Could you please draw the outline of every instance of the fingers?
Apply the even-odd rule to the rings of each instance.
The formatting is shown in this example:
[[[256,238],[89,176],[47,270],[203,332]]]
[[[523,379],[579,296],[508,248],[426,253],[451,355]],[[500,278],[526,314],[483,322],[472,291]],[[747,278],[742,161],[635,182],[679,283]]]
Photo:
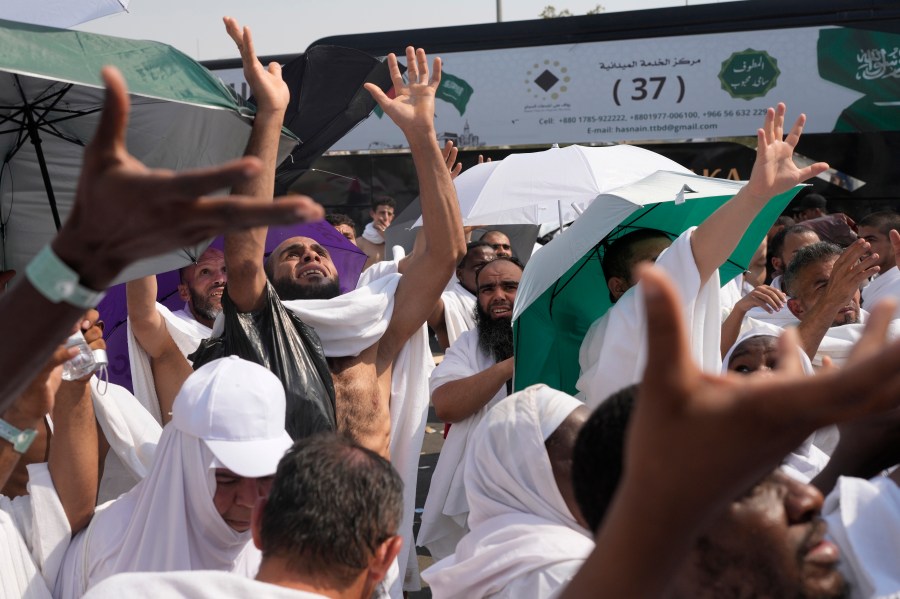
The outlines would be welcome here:
[[[462,169],[462,163],[456,163],[456,165],[450,171],[451,180],[452,179],[454,179],[461,173]]]
[[[390,53],[387,58],[389,72],[395,92],[399,94],[400,92],[405,86],[402,75],[399,68],[399,64],[395,53]],[[375,97],[374,93],[369,86],[378,87],[371,83],[366,83],[366,89]],[[376,96],[376,102],[378,99]]]
[[[785,140],[792,148],[796,146],[802,134],[806,119],[806,115],[801,113]]]
[[[802,169],[798,172],[798,177],[800,182],[804,181],[817,176],[828,170],[830,168],[828,164],[824,162],[819,162]]]
[[[280,79],[282,78],[282,69],[281,65],[276,61],[274,61],[269,63],[267,70],[269,74]]]
[[[410,85],[420,81],[420,75],[418,71],[418,67],[415,49],[411,46],[406,47],[407,71],[406,73],[407,79]]]
[[[256,60],[256,56],[255,49],[250,28],[248,26],[244,26],[243,31],[243,46],[239,45],[242,57],[246,56],[248,60]]]
[[[314,213],[309,204],[301,199],[289,196],[278,198],[271,204],[262,204],[256,199],[245,196],[229,196],[225,197],[202,198],[189,207],[185,207],[182,225],[186,231],[192,234],[200,235],[199,239],[209,238],[226,231],[249,229],[262,226],[292,224],[302,220]]]
[[[423,48],[416,49],[417,68],[419,77],[419,82],[425,82],[429,81],[429,70],[427,56]]]
[[[157,173],[158,178],[151,179],[148,183],[148,190],[157,198],[194,198],[208,194],[221,189],[232,187],[255,176],[260,172],[262,165],[258,159],[251,157],[246,157],[215,167],[185,171],[177,173]]]
[[[436,89],[439,85],[441,80],[442,72],[442,61],[440,57],[435,57],[433,63],[432,72],[432,76],[430,81],[430,85]]]
[[[364,87],[380,107],[384,110],[391,100],[375,83],[365,83]],[[395,84],[394,89],[398,89]]]
[[[644,267],[639,272],[647,317],[648,347],[647,362],[642,387],[652,393],[654,388],[658,394],[668,396],[670,391],[683,388],[684,382],[697,368],[690,356],[685,325],[678,295],[671,282],[662,270],[655,267]]]
[[[770,107],[767,110],[764,120],[764,124],[762,130],[764,137],[764,144],[767,146],[774,142],[774,132],[775,110]]]
[[[91,142],[91,146],[101,151],[107,151],[111,152],[120,147],[125,148],[125,134],[127,126],[130,105],[125,82],[120,72],[115,67],[107,66],[100,71],[106,87],[104,105],[96,132]]]
[[[775,117],[773,123],[773,138],[775,141],[779,141],[783,140],[784,120],[786,111],[786,107],[784,103],[779,103],[776,108],[775,113]]]
[[[235,43],[239,51],[243,52],[243,37],[242,32],[235,18],[227,16],[222,18],[225,25],[227,33]]]
[[[787,328],[780,336],[778,342],[779,353],[778,354],[778,361],[776,365],[776,370],[783,374],[790,375],[803,375],[803,369],[800,354],[799,337],[795,328]]]

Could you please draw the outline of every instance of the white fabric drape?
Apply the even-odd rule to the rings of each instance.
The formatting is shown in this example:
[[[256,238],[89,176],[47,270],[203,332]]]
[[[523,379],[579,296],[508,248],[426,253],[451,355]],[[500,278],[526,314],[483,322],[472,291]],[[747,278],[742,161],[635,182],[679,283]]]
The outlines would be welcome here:
[[[59,571],[64,554],[71,538],[71,531],[66,514],[52,482],[47,463],[28,464],[28,495],[11,499],[0,495],[0,599],[48,599]]]
[[[508,394],[504,385],[480,411],[461,421],[453,424],[443,445],[432,477],[422,516],[417,545],[427,547],[436,561],[453,554],[458,542],[469,530],[466,524],[469,511],[464,481],[466,449],[473,433],[487,411]],[[464,332],[448,350],[442,361],[433,372],[429,384],[432,393],[444,384],[471,376],[483,371],[495,364],[495,360],[478,347],[478,329]]]
[[[88,528],[78,534],[67,551],[54,595],[66,599],[80,597],[92,586],[116,573],[212,569],[235,572],[250,577],[255,575],[260,559],[259,551],[252,544],[249,532],[239,533],[228,526],[213,504],[216,483],[211,452],[200,439],[183,433],[170,424],[163,430],[151,471],[133,489],[116,500],[100,507]]]
[[[489,411],[477,428],[467,450],[465,482],[470,509],[469,520],[471,531],[458,544],[456,553],[423,572],[423,577],[431,586],[434,599],[449,597],[503,597],[522,599],[549,597],[558,592],[574,575],[594,546],[589,533],[578,524],[566,505],[556,485],[542,430],[542,419],[569,413],[581,404],[577,399],[543,385],[535,385],[500,402]],[[560,403],[567,407],[567,412],[555,409]]]
[[[826,498],[822,514],[828,525],[828,535],[839,545],[841,560],[840,569],[850,583],[851,595],[854,599],[894,599],[900,596],[900,570],[897,566],[897,559],[900,554],[900,488],[889,478],[877,477],[870,480],[848,477],[840,477],[834,489]]]
[[[220,599],[228,597],[238,597],[258,599],[327,599],[322,595],[278,586],[218,571],[196,571],[194,572],[148,573],[133,573],[116,575],[95,587],[86,595],[86,599],[157,599],[167,597],[176,597],[186,599]]]
[[[868,309],[873,308],[881,299],[892,298],[897,301],[900,301],[900,270],[895,266],[873,278],[862,291],[862,298],[864,306]],[[895,312],[895,318],[900,318],[900,305]]]
[[[463,332],[471,330],[475,328],[474,312],[476,299],[474,295],[464,288],[454,276],[441,298],[444,306],[444,316],[449,342],[451,346]]]
[[[642,287],[639,282],[590,327],[582,343],[579,358],[581,375],[576,385],[580,396],[590,408],[594,409],[615,392],[641,380],[646,363],[647,347],[647,330]],[[676,287],[681,298],[692,357],[705,372],[718,373],[721,366],[721,321],[718,270],[702,286],[690,242],[694,227],[682,233],[657,259],[656,265],[667,273]],[[604,288],[596,293],[607,293]]]

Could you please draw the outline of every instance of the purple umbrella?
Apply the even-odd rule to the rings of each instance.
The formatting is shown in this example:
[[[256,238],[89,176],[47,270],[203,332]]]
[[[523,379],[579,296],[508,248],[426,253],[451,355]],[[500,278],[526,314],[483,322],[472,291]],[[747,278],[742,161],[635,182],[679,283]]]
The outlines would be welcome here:
[[[329,252],[339,275],[341,294],[355,289],[367,256],[325,221],[284,227],[273,227],[269,229],[265,247],[266,256],[286,239],[298,236],[310,237],[326,248]],[[132,390],[131,375],[127,344],[126,324],[127,312],[125,287],[123,283],[109,289],[98,309],[105,322],[115,324],[108,326],[104,334],[109,360],[109,381]],[[172,310],[181,309],[184,304],[177,292],[177,287],[180,282],[179,272],[175,270],[157,275],[158,285],[157,301]],[[211,246],[223,249],[223,238],[213,240]]]

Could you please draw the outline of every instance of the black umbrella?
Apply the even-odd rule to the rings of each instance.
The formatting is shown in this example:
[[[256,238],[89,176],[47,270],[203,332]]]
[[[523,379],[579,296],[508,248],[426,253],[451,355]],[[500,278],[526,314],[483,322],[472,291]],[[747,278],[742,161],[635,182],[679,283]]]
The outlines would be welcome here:
[[[285,116],[284,126],[300,138],[301,142],[290,156],[279,167],[276,173],[276,193],[285,193],[294,181],[307,171],[316,159],[366,117],[377,105],[362,85],[367,82],[374,83],[387,93],[392,84],[386,63],[356,49],[319,44],[283,67],[282,74],[290,89],[291,101]]]

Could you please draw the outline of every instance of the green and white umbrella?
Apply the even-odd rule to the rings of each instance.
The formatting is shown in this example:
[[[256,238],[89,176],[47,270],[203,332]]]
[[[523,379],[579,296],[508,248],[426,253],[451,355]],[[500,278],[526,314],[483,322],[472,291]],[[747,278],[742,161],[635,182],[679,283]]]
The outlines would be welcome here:
[[[515,389],[520,390],[532,384],[543,383],[574,395],[579,372],[578,354],[582,341],[590,325],[607,311],[611,305],[601,262],[607,244],[622,235],[640,228],[659,229],[674,238],[692,226],[699,224],[720,206],[734,196],[745,183],[699,176],[692,173],[659,171],[639,181],[622,187],[598,197],[569,228],[532,256],[521,279],[514,308],[513,323],[515,342]],[[772,199],[751,223],[732,255],[718,270],[723,284],[743,272],[768,229],[802,186],[797,187]]]
[[[92,138],[103,105],[104,89],[100,76],[101,66],[114,65],[124,74],[132,105],[127,134],[128,151],[151,168],[183,169],[210,166],[242,156],[250,134],[254,109],[241,103],[233,92],[202,66],[169,45],[5,21],[0,21],[0,157],[0,231],[2,268],[20,270],[52,238],[72,207],[85,144]],[[117,282],[184,266],[202,250],[202,246],[136,264],[121,274]],[[279,156],[284,158],[297,143],[296,136],[284,131]]]

